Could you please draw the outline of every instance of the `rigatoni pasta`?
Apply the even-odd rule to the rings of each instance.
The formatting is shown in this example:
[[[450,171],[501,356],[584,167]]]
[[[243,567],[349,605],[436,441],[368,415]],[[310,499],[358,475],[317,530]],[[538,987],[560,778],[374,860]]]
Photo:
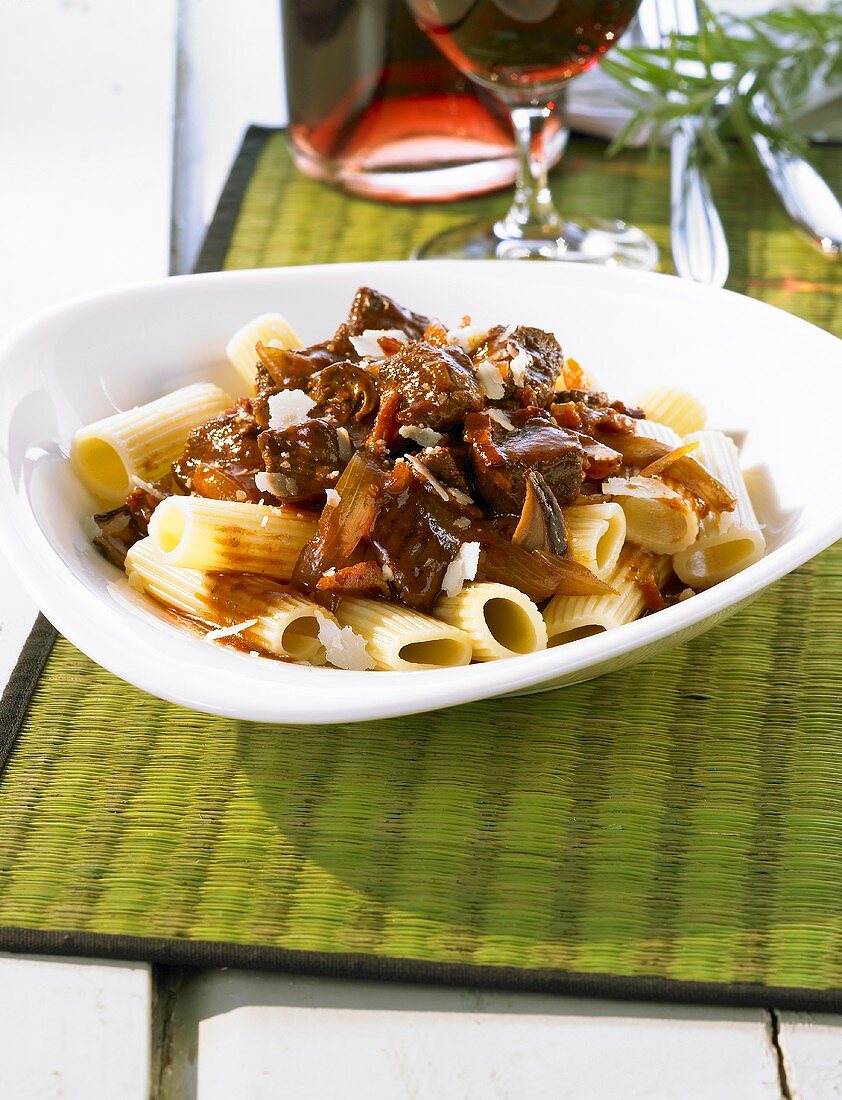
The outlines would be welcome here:
[[[547,636],[545,624],[536,604],[514,587],[497,583],[469,583],[455,596],[440,596],[432,610],[435,617],[465,632],[471,640],[473,660],[489,661],[537,651],[546,648]]]
[[[760,559],[765,551],[765,540],[750,499],[739,463],[739,454],[732,439],[718,431],[705,431],[691,434],[687,439],[698,444],[695,456],[734,496],[736,505],[733,511],[709,516],[702,520],[698,540],[675,557],[675,572],[680,579],[693,588],[707,588],[734,575]]]
[[[550,601],[544,610],[549,646],[554,646],[621,626],[638,618],[644,609],[648,593],[658,593],[671,573],[671,562],[669,556],[652,554],[630,545],[625,548],[609,579],[615,594],[585,597],[556,596]]]
[[[706,423],[706,411],[696,397],[686,391],[666,386],[659,386],[648,391],[636,402],[644,411],[648,420],[669,427],[680,437],[702,430]]]
[[[602,580],[613,570],[626,539],[627,531],[625,512],[618,503],[609,502],[567,507],[563,512],[566,529],[570,557],[584,566]]]
[[[456,667],[469,664],[472,656],[472,642],[466,632],[446,623],[403,607],[374,600],[357,598],[342,598],[336,610],[336,616],[340,623],[365,640],[367,650],[379,669],[389,671],[419,670],[446,667]]]
[[[70,459],[76,474],[86,487],[103,503],[112,505],[124,501],[132,486],[132,477],[151,482],[166,474],[182,450],[190,431],[231,405],[232,398],[214,384],[200,383],[182,388],[149,403],[109,416],[77,431],[71,444]]]
[[[145,592],[161,603],[209,627],[207,633],[216,638],[229,636],[237,639],[244,649],[314,664],[325,664],[325,648],[318,636],[325,620],[336,622],[330,612],[297,593],[267,579],[253,576],[210,574],[197,570],[174,567],[163,560],[149,538],[135,543],[126,556],[126,572],[133,587]]]
[[[657,554],[675,554],[692,545],[698,535],[699,521],[697,512],[692,501],[688,496],[659,478],[639,476],[625,478],[613,477],[603,482],[603,491],[622,507],[626,522],[626,537],[630,541]]]
[[[240,329],[230,340],[225,351],[230,363],[237,370],[245,384],[250,388],[254,387],[258,357],[255,346],[260,343],[269,348],[282,349],[292,349],[301,347],[301,340],[287,320],[280,313],[266,313],[257,317]]]
[[[286,580],[290,579],[301,550],[315,534],[317,523],[312,515],[272,506],[199,497],[182,497],[170,496],[156,508],[149,524],[149,536],[162,558],[170,565],[200,570],[263,574]]]
[[[195,386],[80,430],[73,442],[71,459],[80,476],[112,509],[95,517],[95,545],[151,599],[199,625],[207,638],[259,654],[348,670],[413,671],[520,657],[658,612],[758,559],[764,545],[731,442],[719,432],[697,431],[705,414],[694,397],[666,386],[645,396],[643,411],[596,390],[550,332],[514,324],[479,325],[466,316],[455,326],[412,312],[372,288],[360,288],[347,317],[323,342],[305,348],[282,314],[261,314],[230,338],[226,354],[250,391],[234,403],[214,386]]]

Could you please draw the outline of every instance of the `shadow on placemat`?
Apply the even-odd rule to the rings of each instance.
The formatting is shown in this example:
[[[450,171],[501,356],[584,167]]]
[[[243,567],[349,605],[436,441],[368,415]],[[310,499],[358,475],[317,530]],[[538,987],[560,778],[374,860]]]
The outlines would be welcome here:
[[[837,618],[842,582],[842,548],[835,548],[777,586],[723,628],[644,665],[558,692],[468,706],[408,719],[334,726],[294,727],[241,723],[182,710],[121,684],[62,641],[51,656],[3,780],[0,808],[0,925],[246,945],[448,965],[507,967],[535,973],[537,989],[549,972],[830,990],[842,984],[842,762],[838,726],[842,655]]]

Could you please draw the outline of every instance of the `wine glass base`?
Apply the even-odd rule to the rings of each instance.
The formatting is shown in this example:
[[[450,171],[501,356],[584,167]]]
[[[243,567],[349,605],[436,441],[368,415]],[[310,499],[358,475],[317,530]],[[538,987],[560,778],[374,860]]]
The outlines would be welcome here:
[[[621,221],[592,218],[562,223],[560,235],[547,239],[516,238],[506,235],[502,223],[490,226],[486,223],[470,223],[442,232],[420,246],[413,253],[413,259],[511,259],[548,260],[630,268],[641,270],[654,270],[659,258],[657,246],[642,230]]]

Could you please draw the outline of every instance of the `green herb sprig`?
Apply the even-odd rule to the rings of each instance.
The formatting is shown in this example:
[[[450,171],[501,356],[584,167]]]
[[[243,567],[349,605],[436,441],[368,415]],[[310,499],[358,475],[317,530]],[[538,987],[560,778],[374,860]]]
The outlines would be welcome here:
[[[790,5],[749,17],[714,13],[703,0],[699,0],[700,31],[694,36],[673,35],[664,48],[619,48],[601,61],[601,69],[624,87],[633,116],[608,150],[610,156],[637,139],[645,128],[650,127],[650,146],[656,150],[663,127],[686,115],[701,118],[700,140],[711,156],[720,161],[728,160],[724,139],[736,135],[747,148],[752,149],[752,133],[763,132],[771,139],[797,147],[803,144],[791,125],[791,117],[817,82],[828,87],[842,84],[842,0],[832,0],[819,11]],[[752,108],[753,98],[762,92],[776,120],[773,127],[762,122]]]

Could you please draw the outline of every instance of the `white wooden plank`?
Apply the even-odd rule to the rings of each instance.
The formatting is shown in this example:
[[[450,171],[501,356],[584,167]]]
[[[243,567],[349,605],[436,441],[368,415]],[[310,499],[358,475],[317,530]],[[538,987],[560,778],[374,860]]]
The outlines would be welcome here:
[[[236,1095],[268,1100],[365,1096],[369,1100],[507,1097],[512,1100],[553,1097],[593,1100],[621,1097],[625,1100],[779,1100],[777,1068],[761,1011],[639,1005],[550,997],[317,979],[228,971],[190,975],[175,1002],[172,1054],[160,1100],[225,1100]]]
[[[73,296],[110,285],[166,274],[168,267],[177,0],[84,0],[0,0],[0,189],[0,335],[39,310]],[[4,584],[0,599],[0,691],[6,682],[35,616],[34,602],[15,584]]]
[[[778,1042],[783,1056],[785,1072],[792,1100],[840,1100],[842,1096],[842,1015],[779,1012]]]
[[[67,960],[3,955],[0,959],[0,1096],[15,1100],[147,1100],[149,1094],[150,968],[82,959]]]

